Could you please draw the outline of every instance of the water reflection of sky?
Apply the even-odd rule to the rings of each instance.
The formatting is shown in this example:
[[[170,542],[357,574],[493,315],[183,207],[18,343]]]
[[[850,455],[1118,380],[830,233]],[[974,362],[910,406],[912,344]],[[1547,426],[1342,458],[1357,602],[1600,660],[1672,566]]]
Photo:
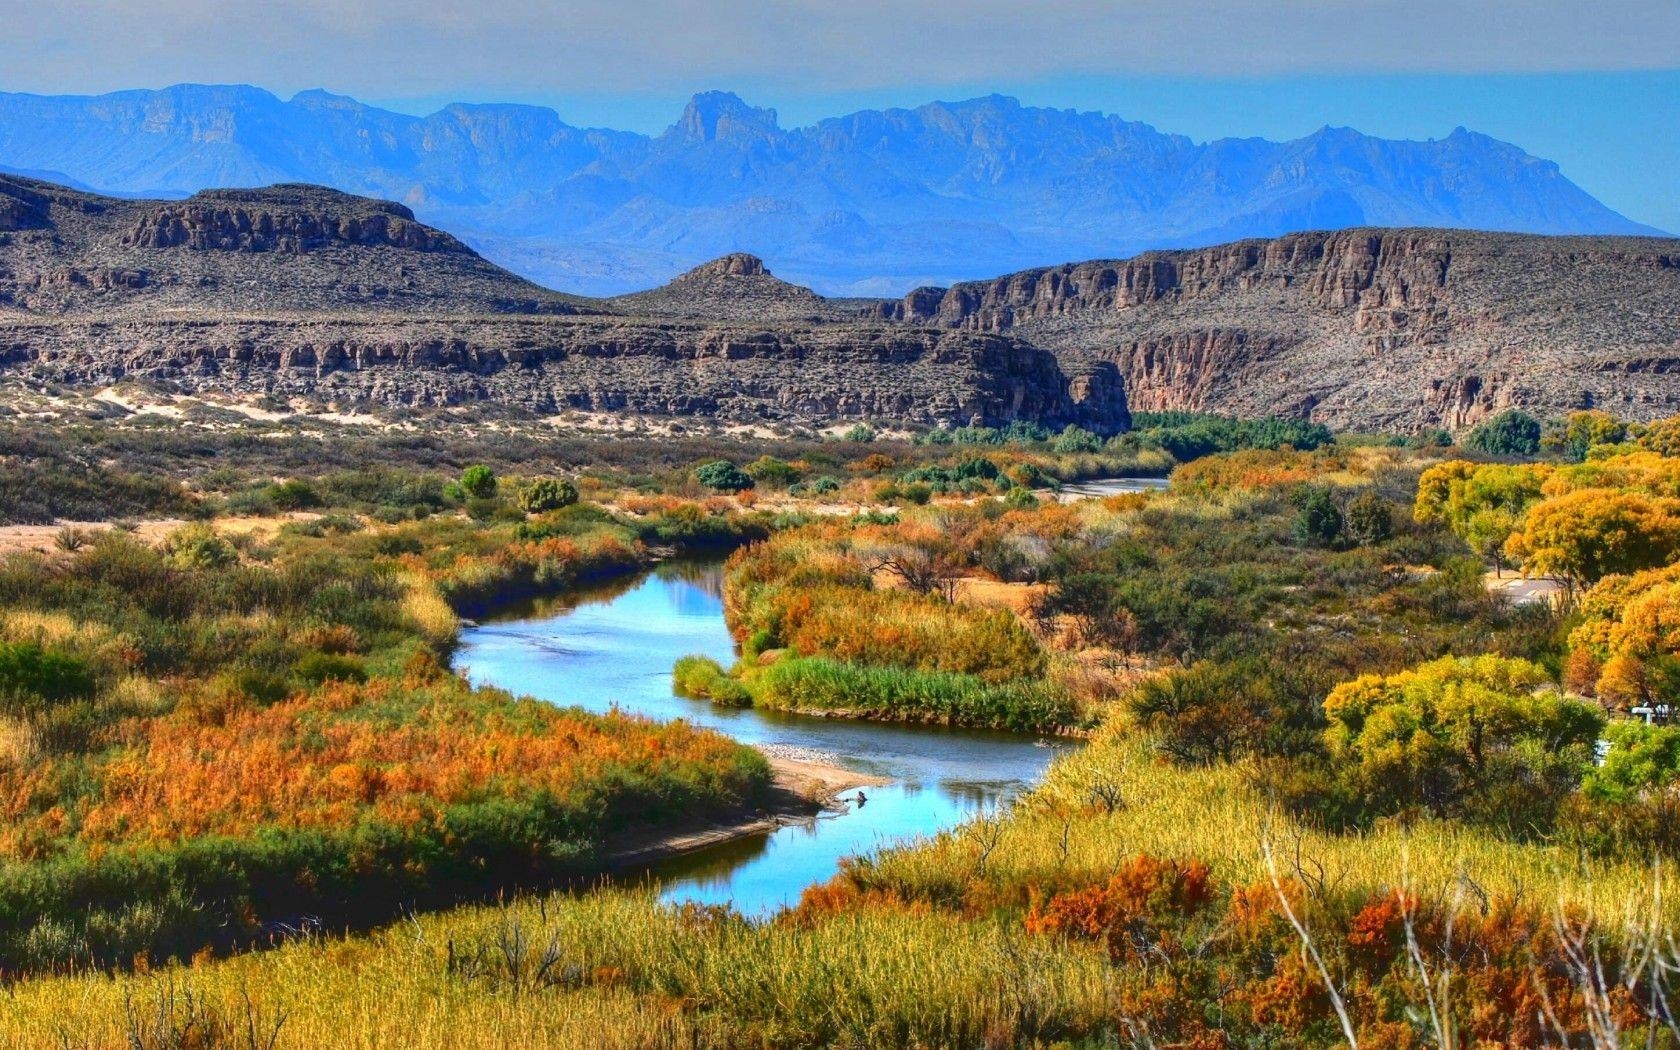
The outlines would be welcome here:
[[[868,788],[865,806],[766,835],[730,843],[669,862],[658,870],[667,898],[715,903],[732,902],[747,914],[762,914],[796,900],[805,886],[830,878],[841,859],[908,836],[933,832],[1006,801],[1040,777],[1052,757],[1069,744],[1008,735],[881,725],[725,708],[671,694],[670,667],[682,655],[701,652],[728,665],[735,651],[722,618],[721,569],[714,565],[666,566],[654,574],[565,601],[538,604],[465,631],[456,664],[472,681],[602,713],[615,707],[665,720],[678,719],[717,729],[747,743],[790,745],[833,754],[847,767],[895,780],[891,785]]]

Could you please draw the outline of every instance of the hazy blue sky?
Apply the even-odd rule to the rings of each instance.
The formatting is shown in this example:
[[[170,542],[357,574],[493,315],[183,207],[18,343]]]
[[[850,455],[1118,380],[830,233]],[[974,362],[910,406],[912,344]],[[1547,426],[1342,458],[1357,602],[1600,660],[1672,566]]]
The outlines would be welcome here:
[[[1033,104],[1107,110],[1201,139],[1230,135],[1295,136],[1332,123],[1386,136],[1441,137],[1461,123],[1560,162],[1565,173],[1619,211],[1680,233],[1680,0],[1036,0],[760,0],[509,0],[468,5],[436,0],[152,0],[0,0],[8,44],[0,64],[0,90],[84,93],[185,82],[251,82],[284,94],[316,86],[413,111],[447,100],[519,100],[554,105],[569,122],[655,131],[671,121],[690,92],[722,87],[779,110],[787,126],[854,109],[1003,92]]]

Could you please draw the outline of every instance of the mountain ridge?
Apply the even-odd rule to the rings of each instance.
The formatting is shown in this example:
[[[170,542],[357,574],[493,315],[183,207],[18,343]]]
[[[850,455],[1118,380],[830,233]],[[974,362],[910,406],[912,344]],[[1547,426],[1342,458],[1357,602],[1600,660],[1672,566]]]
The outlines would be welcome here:
[[[1386,140],[1330,127],[1282,144],[1257,138],[1196,141],[1109,114],[1025,106],[1004,96],[855,112],[784,130],[774,114],[726,91],[697,94],[665,132],[651,136],[569,124],[550,108],[513,104],[451,104],[423,117],[401,114],[318,89],[286,99],[251,86],[182,86],[86,97],[0,94],[0,166],[62,175],[103,192],[170,197],[210,187],[302,181],[402,201],[429,223],[450,229],[491,259],[549,286],[593,294],[622,294],[729,252],[753,251],[791,279],[829,294],[897,294],[922,283],[949,283],[1066,259],[1132,254],[1152,248],[1191,247],[1320,227],[1420,225],[1556,233],[1660,233],[1614,213],[1562,176],[1555,164],[1463,128],[1435,141]]]
[[[193,391],[375,403],[391,408],[499,405],[547,415],[569,411],[704,418],[752,426],[813,427],[860,420],[902,426],[1000,425],[1018,419],[1118,432],[1136,409],[1308,417],[1344,429],[1463,428],[1511,406],[1550,416],[1592,406],[1637,420],[1680,414],[1680,239],[1528,235],[1413,228],[1318,231],[1040,268],[883,299],[831,299],[777,276],[758,256],[739,253],[718,258],[651,290],[601,300],[558,294],[492,264],[452,235],[419,222],[406,206],[307,185],[212,191],[183,200],[128,200],[0,175],[0,377],[83,387],[135,378]]]

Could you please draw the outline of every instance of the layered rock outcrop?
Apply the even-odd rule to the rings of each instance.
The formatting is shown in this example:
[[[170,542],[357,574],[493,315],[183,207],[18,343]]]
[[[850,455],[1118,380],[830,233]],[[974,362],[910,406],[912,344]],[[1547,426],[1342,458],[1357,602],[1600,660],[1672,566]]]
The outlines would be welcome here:
[[[273,191],[220,191],[198,194],[186,201],[161,205],[141,216],[123,238],[124,245],[142,248],[184,247],[197,250],[304,253],[327,247],[390,247],[416,252],[449,252],[469,254],[470,250],[453,236],[418,223],[410,210],[400,204],[368,200],[313,187],[278,187]]]
[[[1055,351],[1062,360],[1098,359],[1117,365],[1135,410],[1188,409],[1244,414],[1272,412],[1313,416],[1341,427],[1464,427],[1506,407],[1520,405],[1548,415],[1594,404],[1638,418],[1680,411],[1680,387],[1668,378],[1680,366],[1680,242],[1652,238],[1544,237],[1449,230],[1353,230],[1296,234],[1268,240],[1039,269],[944,289],[920,289],[878,308],[883,319],[970,331],[1007,333]]]
[[[544,413],[567,408],[807,425],[849,420],[944,426],[1026,420],[1112,432],[1126,427],[1131,409],[1309,416],[1342,428],[1465,427],[1509,405],[1549,415],[1591,405],[1638,419],[1680,413],[1680,242],[1643,238],[1553,238],[1440,230],[1362,230],[1309,234],[1034,270],[888,300],[830,300],[779,279],[754,255],[727,255],[653,291],[595,301],[544,290],[488,263],[451,236],[415,222],[405,207],[307,187],[209,193],[181,202],[118,201],[0,175],[0,365],[6,375],[89,385],[136,377],[190,388],[366,399],[394,406],[441,406],[488,398]]]

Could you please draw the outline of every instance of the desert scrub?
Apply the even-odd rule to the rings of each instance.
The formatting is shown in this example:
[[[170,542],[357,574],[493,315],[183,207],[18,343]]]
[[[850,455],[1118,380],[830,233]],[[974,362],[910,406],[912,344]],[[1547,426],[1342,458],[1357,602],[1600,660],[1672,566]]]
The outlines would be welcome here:
[[[267,705],[184,706],[138,725],[127,742],[93,755],[57,755],[0,775],[9,802],[0,847],[0,959],[11,969],[125,958],[137,951],[171,954],[256,935],[262,922],[302,913],[354,922],[382,916],[395,900],[445,901],[500,881],[553,876],[588,865],[610,830],[674,822],[749,805],[768,781],[768,768],[758,754],[709,732],[622,716],[597,717],[466,685],[454,676],[414,671],[408,681],[329,682],[307,695]],[[75,797],[29,797],[68,774],[97,785]],[[163,914],[126,918],[135,905],[152,902]]]
[[[718,662],[704,655],[693,654],[678,658],[673,668],[673,689],[679,695],[692,698],[705,699],[722,705],[739,707],[752,706],[753,699],[746,686],[729,676]]]
[[[9,972],[182,955],[259,940],[273,924],[309,916],[332,923],[363,924],[389,918],[399,903],[444,904],[514,882],[526,884],[589,869],[612,831],[704,819],[753,805],[769,774],[762,756],[711,733],[617,716],[597,717],[470,686],[443,668],[457,628],[446,594],[465,580],[563,581],[640,565],[638,547],[608,529],[570,538],[519,540],[513,527],[437,519],[346,534],[277,533],[260,559],[199,556],[215,537],[200,526],[169,551],[113,531],[55,559],[25,554],[0,563],[0,968]]]
[[[1048,732],[1077,725],[1079,715],[1072,701],[1045,683],[1018,680],[994,684],[970,675],[849,664],[825,658],[785,658],[760,671],[750,684],[756,704],[767,708],[839,714],[865,719],[926,723],[1027,732]]]

